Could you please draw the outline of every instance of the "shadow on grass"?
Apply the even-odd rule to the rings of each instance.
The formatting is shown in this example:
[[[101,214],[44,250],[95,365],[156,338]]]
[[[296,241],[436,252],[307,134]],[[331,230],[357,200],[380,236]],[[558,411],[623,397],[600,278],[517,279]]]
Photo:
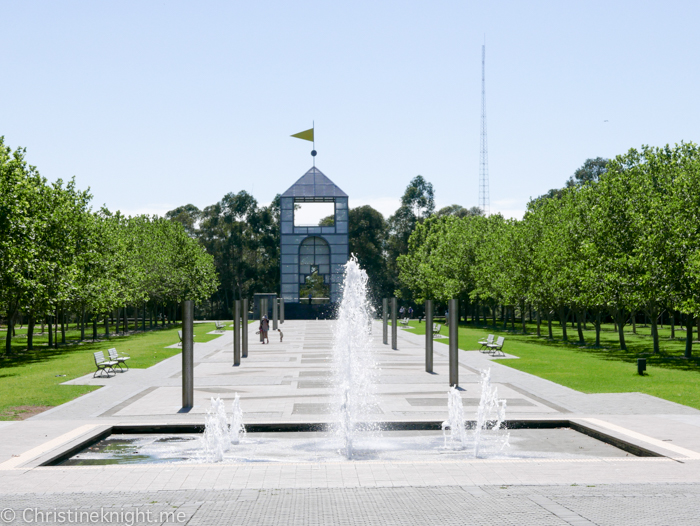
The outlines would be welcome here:
[[[700,372],[700,357],[696,356],[686,359],[683,355],[685,340],[679,337],[673,340],[661,338],[661,347],[670,344],[677,346],[679,350],[673,352],[662,348],[658,354],[653,354],[653,340],[650,335],[625,333],[627,350],[620,349],[617,340],[617,333],[613,331],[601,331],[602,345],[596,348],[587,338],[586,345],[579,344],[576,329],[570,329],[574,336],[567,341],[560,338],[551,339],[547,336],[538,337],[534,331],[524,335],[518,330],[505,329],[501,327],[495,328],[491,325],[475,326],[461,322],[459,328],[488,331],[500,335],[506,335],[521,343],[540,345],[573,352],[582,353],[594,356],[601,360],[636,363],[638,358],[646,358],[648,365],[671,369]],[[586,333],[593,332],[589,328]]]
[[[86,339],[81,342],[77,340],[70,340],[65,344],[59,343],[57,348],[49,347],[47,342],[34,343],[34,350],[27,350],[26,343],[12,346],[12,354],[0,354],[0,370],[45,362],[55,359],[83,353],[90,353],[110,348],[127,339],[143,338],[156,332],[176,329],[180,325],[174,325],[170,327],[149,329],[146,333],[138,332],[116,335],[110,335],[110,337],[96,340]],[[15,375],[10,373],[2,373],[0,378]],[[17,339],[26,339],[18,335]]]

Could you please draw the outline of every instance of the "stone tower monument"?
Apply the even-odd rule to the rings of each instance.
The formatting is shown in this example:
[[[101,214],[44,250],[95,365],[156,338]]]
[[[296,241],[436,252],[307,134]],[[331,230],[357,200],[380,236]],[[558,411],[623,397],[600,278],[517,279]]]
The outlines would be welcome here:
[[[280,201],[281,251],[281,295],[285,303],[300,303],[300,287],[312,273],[317,273],[330,288],[330,302],[335,303],[340,301],[340,288],[343,277],[343,266],[349,259],[348,216],[348,196],[317,168],[313,167],[286,191],[282,194]],[[311,203],[334,203],[334,226],[294,226],[295,203]]]

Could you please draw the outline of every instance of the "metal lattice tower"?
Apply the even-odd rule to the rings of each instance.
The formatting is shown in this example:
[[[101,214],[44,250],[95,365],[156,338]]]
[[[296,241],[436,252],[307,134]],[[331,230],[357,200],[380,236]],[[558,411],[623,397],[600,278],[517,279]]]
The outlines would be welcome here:
[[[479,206],[487,217],[490,213],[490,203],[489,186],[488,163],[487,131],[486,118],[485,95],[485,43],[482,47],[482,90],[481,94],[482,98],[481,117],[480,157],[479,180]]]

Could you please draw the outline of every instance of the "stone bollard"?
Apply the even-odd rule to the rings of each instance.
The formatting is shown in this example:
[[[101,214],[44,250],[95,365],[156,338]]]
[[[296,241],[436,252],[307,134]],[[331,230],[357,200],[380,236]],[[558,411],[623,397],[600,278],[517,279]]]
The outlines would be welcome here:
[[[397,337],[398,333],[397,320],[397,298],[393,297],[391,300],[391,305],[392,327],[391,331],[392,349],[396,351],[398,347],[397,344]]]
[[[384,298],[382,301],[382,307],[383,329],[383,344],[388,344],[388,302],[388,298]]]
[[[194,381],[193,372],[194,368],[193,353],[193,331],[194,305],[192,300],[185,300],[182,305],[182,410],[189,411],[194,406],[193,395],[193,387]]]
[[[458,376],[459,358],[458,354],[459,350],[458,341],[458,316],[459,304],[457,299],[451,299],[448,306],[449,326],[449,380],[450,386],[458,387]]]
[[[234,316],[233,353],[234,357],[233,366],[240,366],[241,360],[241,319],[240,321],[241,313],[241,300],[235,300],[234,305]]]
[[[241,343],[242,357],[247,359],[248,355],[248,316],[249,302],[247,298],[242,300],[242,310],[241,333]]]
[[[425,300],[425,315],[426,319],[425,332],[425,368],[426,372],[431,373],[433,372],[433,304],[432,300]]]

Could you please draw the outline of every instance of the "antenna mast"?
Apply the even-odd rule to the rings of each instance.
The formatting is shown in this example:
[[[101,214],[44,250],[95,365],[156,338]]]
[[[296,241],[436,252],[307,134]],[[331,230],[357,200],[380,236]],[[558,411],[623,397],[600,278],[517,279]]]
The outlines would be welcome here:
[[[490,203],[489,186],[488,163],[487,132],[486,118],[485,97],[485,43],[482,47],[482,89],[481,94],[482,98],[481,117],[480,157],[479,182],[479,207],[487,217],[490,213]]]

